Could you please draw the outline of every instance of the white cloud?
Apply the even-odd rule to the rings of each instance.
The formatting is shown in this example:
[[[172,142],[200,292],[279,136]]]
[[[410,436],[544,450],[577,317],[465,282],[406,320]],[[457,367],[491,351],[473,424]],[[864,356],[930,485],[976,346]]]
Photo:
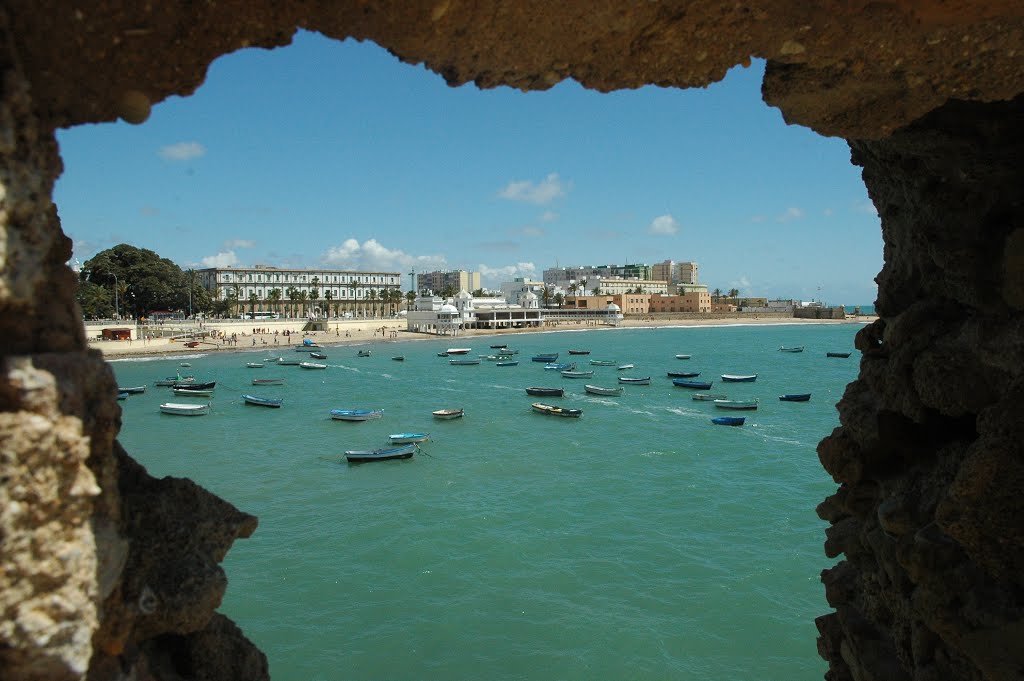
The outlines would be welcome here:
[[[829,217],[833,216],[834,212],[832,208],[825,208],[822,213],[824,217]]]
[[[252,240],[242,239],[236,239],[232,240],[224,241],[224,247],[228,249],[239,248],[245,248],[250,249],[255,247],[256,242]]]
[[[776,217],[776,221],[784,223],[803,218],[804,216],[804,211],[797,207],[789,207],[785,212]]]
[[[531,278],[536,276],[537,272],[536,266],[531,262],[521,262],[499,267],[493,267],[483,264],[478,265],[478,270],[481,275],[482,285],[488,288],[498,288],[501,283],[512,280],[517,277]]]
[[[545,211],[540,217],[540,221],[545,222],[553,222],[559,218],[559,214],[555,212],[551,211]]]
[[[202,265],[207,268],[222,267],[230,267],[238,265],[239,261],[233,250],[227,250],[216,253],[216,255],[204,257],[201,260]]]
[[[649,234],[662,235],[674,235],[680,230],[681,226],[672,215],[667,214],[657,217],[652,221],[647,230]]]
[[[206,152],[205,148],[201,143],[194,142],[182,142],[162,147],[158,153],[161,158],[171,161],[187,161],[204,156]]]
[[[369,239],[361,244],[355,238],[349,238],[339,245],[331,247],[320,257],[323,263],[336,267],[367,270],[390,271],[401,271],[411,267],[420,270],[444,268],[446,262],[445,257],[441,255],[414,256],[397,249],[388,249],[375,239]]]
[[[543,180],[536,184],[529,180],[511,182],[498,192],[498,196],[506,199],[544,205],[559,197],[564,196],[567,192],[567,186],[563,184],[557,173],[551,173]]]
[[[525,226],[519,232],[524,236],[537,237],[544,236],[546,232],[542,229],[534,226]]]
[[[730,287],[738,289],[743,296],[744,291],[748,291],[751,287],[751,281],[747,276],[743,275],[738,279],[730,282]]]

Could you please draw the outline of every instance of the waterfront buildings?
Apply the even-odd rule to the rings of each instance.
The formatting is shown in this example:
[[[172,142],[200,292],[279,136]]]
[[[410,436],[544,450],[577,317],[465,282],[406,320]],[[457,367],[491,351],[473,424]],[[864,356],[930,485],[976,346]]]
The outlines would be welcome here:
[[[373,272],[327,269],[294,269],[257,265],[248,268],[236,267],[210,268],[195,271],[199,280],[215,300],[230,300],[241,306],[247,306],[257,311],[270,311],[275,313],[283,309],[289,314],[301,307],[302,315],[328,316],[345,313],[362,314],[384,308],[395,308],[402,301],[401,276],[398,272]]]
[[[478,291],[481,287],[480,273],[463,270],[440,270],[416,274],[416,291],[421,293],[430,292],[437,295],[443,295],[445,291],[449,291],[453,294],[462,291]]]

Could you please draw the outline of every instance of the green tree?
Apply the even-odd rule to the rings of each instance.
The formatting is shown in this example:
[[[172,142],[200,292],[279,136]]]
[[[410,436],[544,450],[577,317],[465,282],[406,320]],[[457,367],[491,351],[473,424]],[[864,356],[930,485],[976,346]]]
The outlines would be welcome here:
[[[84,319],[102,319],[111,318],[114,314],[114,308],[112,292],[108,288],[86,279],[84,272],[79,279],[76,295],[76,299],[81,309]]]
[[[411,290],[405,293],[405,298],[407,302],[407,309],[411,311],[414,303],[417,297],[417,293],[415,291]]]
[[[574,297],[579,289],[580,291],[580,285],[575,282],[571,282],[568,288],[569,293]]]
[[[550,304],[552,297],[551,289],[545,285],[542,290],[542,295],[541,295],[543,307],[547,308]]]
[[[327,315],[325,315],[329,317],[331,312],[332,303],[334,295],[332,289],[326,289],[324,292],[324,297],[326,301]]]
[[[301,317],[308,317],[307,303],[309,296],[308,292],[305,290],[299,290],[297,296],[297,297],[301,310]]]
[[[370,309],[371,317],[376,317],[376,308],[377,292],[374,288],[370,288],[366,294],[366,298],[370,301]]]
[[[558,308],[562,308],[565,299],[563,294],[561,292],[554,294],[553,301]]]
[[[601,289],[599,285],[595,285],[591,292],[594,296],[598,296],[601,295]]]
[[[120,244],[97,254],[85,262],[82,269],[88,281],[111,289],[112,298],[116,287],[116,306],[122,315],[142,318],[155,310],[173,310],[184,311],[188,309],[189,290],[193,290],[193,305],[195,305],[195,289],[190,287],[190,279],[178,265],[150,250],[138,248],[127,244]]]
[[[482,288],[478,288],[471,293],[475,297],[483,297],[485,296],[485,292]]]
[[[712,292],[711,294],[712,298],[716,300],[722,296],[722,290],[719,288],[715,288]]]
[[[353,280],[348,283],[351,294],[350,303],[351,309],[353,314],[356,314],[357,310],[357,290],[359,285],[357,281]]]
[[[279,312],[279,305],[282,298],[282,293],[281,289],[275,287],[269,292],[268,297],[272,308],[275,313]]]
[[[736,298],[738,297],[740,293],[738,289],[734,288],[733,288],[731,289],[730,289],[727,295],[731,298]]]
[[[454,286],[450,282],[443,287],[441,294],[443,298],[448,299],[454,297],[456,292]]]
[[[236,282],[232,284],[233,298],[236,304],[235,315],[240,317],[244,304],[242,300],[242,286]]]
[[[320,295],[319,286],[320,280],[318,276],[314,275],[310,280],[311,286],[309,290],[309,297],[312,307],[316,310]]]
[[[256,305],[259,300],[258,295],[254,292],[250,292],[248,298],[250,305],[250,312],[251,318],[255,319],[255,309]]]
[[[296,302],[298,298],[298,291],[295,287],[289,286],[285,293],[289,300],[288,318],[294,318],[295,316]]]

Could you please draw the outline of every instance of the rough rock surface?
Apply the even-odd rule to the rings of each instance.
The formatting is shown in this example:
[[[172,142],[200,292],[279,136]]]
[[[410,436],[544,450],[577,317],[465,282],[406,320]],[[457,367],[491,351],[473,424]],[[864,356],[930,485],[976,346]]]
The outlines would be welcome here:
[[[886,253],[878,304],[882,320],[860,332],[861,374],[839,404],[842,426],[819,446],[819,458],[840,486],[817,510],[829,523],[824,552],[845,558],[822,576],[833,612],[819,618],[819,651],[830,663],[830,679],[1019,679],[1022,675],[1024,533],[1020,501],[1024,340],[1024,228],[1021,193],[1024,72],[1024,3],[1001,0],[859,1],[826,5],[795,0],[745,2],[649,0],[489,3],[460,0],[398,0],[161,2],[10,0],[0,6],[0,584],[0,679],[264,679],[267,661],[228,620],[214,613],[226,584],[218,564],[234,539],[250,535],[257,521],[185,480],[153,480],[115,443],[120,421],[110,371],[85,345],[66,262],[71,252],[50,196],[61,167],[54,128],[119,118],[138,124],[166,96],[189,94],[202,83],[211,60],[240,48],[285,46],[298,28],[379,43],[405,62],[422,62],[454,84],[544,89],[570,77],[591,88],[704,87],[754,57],[768,59],[763,95],[791,122],[848,139],[882,219]]]

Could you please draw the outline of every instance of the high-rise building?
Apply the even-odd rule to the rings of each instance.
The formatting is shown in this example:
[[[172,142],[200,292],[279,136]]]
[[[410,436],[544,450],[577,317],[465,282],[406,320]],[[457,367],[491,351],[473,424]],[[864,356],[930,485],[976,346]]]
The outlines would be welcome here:
[[[462,270],[443,270],[416,274],[418,292],[430,291],[437,295],[442,294],[449,286],[456,294],[461,291],[472,292],[481,288],[480,273]]]

